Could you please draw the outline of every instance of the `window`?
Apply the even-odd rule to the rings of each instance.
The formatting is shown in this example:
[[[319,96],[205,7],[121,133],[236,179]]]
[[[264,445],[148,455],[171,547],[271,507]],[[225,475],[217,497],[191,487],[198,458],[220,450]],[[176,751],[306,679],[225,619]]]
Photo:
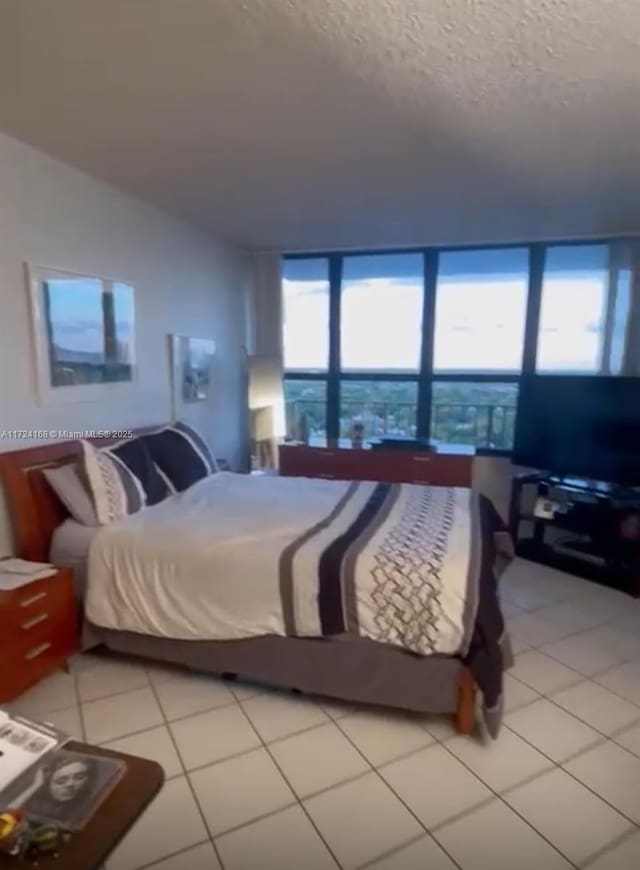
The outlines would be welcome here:
[[[556,246],[547,249],[542,294],[537,353],[537,370],[541,372],[598,373],[605,370],[604,356],[610,286],[609,275],[609,245],[585,245],[581,246]]]
[[[422,334],[423,258],[421,254],[349,256],[344,257],[341,299],[341,366],[343,371],[415,371],[419,370]]]
[[[283,266],[283,333],[284,365],[287,370],[327,371],[329,356],[329,292],[328,261],[325,257],[295,260],[285,260]]]
[[[285,378],[284,385],[286,429],[287,438],[294,440],[308,440],[308,444],[323,446],[326,442],[327,387],[325,380],[309,380],[289,379]]]
[[[441,444],[467,444],[486,448],[508,450],[512,448],[513,442],[518,388],[517,384],[504,383],[452,382],[439,381],[432,384],[431,437],[434,442]]]
[[[378,380],[368,381],[345,380],[341,382],[340,395],[340,439],[351,439],[354,423],[360,423],[363,427],[362,438],[367,439],[383,436],[393,436],[416,437],[417,383],[410,381],[398,382]]]
[[[545,373],[634,375],[640,371],[633,266],[634,247],[639,241],[609,240],[582,244],[525,244],[512,247],[450,249],[358,254],[337,252],[285,258],[283,272],[285,388],[288,438],[306,438],[310,444],[348,444],[354,435],[366,441],[380,436],[425,438],[442,445],[467,445],[490,450],[512,450],[521,379],[536,372]]]
[[[434,345],[434,370],[441,372],[517,372],[521,370],[527,301],[529,264],[527,248],[446,252],[440,255],[437,285]]]
[[[570,373],[619,374],[623,371],[626,348],[629,337],[627,333],[628,320],[631,313],[631,250],[628,242],[596,245],[553,246],[547,249],[542,294],[537,353],[537,371],[543,373]]]

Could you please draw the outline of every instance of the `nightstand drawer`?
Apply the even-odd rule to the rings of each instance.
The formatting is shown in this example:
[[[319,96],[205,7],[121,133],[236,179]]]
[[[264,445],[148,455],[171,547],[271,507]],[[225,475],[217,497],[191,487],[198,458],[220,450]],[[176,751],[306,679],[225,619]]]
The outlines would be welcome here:
[[[70,572],[64,571],[50,578],[34,582],[11,592],[0,593],[0,622],[9,626],[23,625],[42,613],[47,613],[55,616],[74,606],[74,591]]]
[[[0,653],[0,704],[12,700],[41,679],[62,665],[77,650],[77,634],[74,623],[55,625],[48,635],[32,639],[19,649],[2,646]]]
[[[60,633],[77,635],[77,623],[75,611],[68,609],[56,613],[52,613],[45,610],[32,614],[21,622],[10,625],[8,632],[4,633],[0,645],[0,660],[6,657],[14,661],[21,659],[26,653]]]

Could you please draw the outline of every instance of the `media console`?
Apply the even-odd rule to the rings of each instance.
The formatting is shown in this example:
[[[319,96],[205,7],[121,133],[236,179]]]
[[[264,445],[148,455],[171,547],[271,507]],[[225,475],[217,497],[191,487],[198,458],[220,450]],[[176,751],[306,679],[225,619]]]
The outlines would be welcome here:
[[[513,476],[509,516],[510,530],[519,556],[569,572],[640,597],[640,490],[617,487],[603,483],[529,473]],[[523,494],[525,486],[534,487],[534,509],[523,508]],[[523,521],[532,527],[532,536],[521,536]]]

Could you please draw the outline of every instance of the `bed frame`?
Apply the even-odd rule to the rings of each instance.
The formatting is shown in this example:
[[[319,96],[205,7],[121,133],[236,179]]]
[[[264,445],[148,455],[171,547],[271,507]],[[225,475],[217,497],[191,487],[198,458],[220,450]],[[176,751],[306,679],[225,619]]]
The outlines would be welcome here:
[[[237,673],[247,678],[261,679],[309,693],[329,695],[343,700],[395,706],[422,712],[453,713],[457,732],[470,735],[475,724],[476,686],[470,670],[457,658],[443,657],[422,658],[396,648],[362,640],[329,642],[322,640],[270,636],[239,641],[176,641],[138,636],[89,626],[89,636],[115,650],[194,667],[214,673]],[[79,458],[82,449],[80,441],[65,441],[0,454],[0,476],[13,529],[15,555],[29,560],[48,561],[53,532],[69,515],[47,482],[42,468],[67,464]],[[272,671],[265,670],[265,649],[271,655]],[[133,432],[138,436],[159,427],[147,427]],[[104,447],[115,440],[101,439],[98,443]],[[343,672],[351,671],[353,678],[350,684]],[[351,670],[352,654],[359,666]],[[425,691],[433,683],[433,690]]]

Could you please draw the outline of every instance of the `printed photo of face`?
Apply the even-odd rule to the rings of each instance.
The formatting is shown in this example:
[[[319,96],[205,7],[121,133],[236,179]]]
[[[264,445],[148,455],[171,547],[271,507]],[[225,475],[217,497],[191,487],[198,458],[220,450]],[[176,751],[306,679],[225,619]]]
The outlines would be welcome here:
[[[25,729],[14,728],[12,732],[9,733],[8,738],[10,743],[16,746],[21,746],[28,740],[29,734]]]
[[[78,760],[76,761],[71,761],[55,770],[50,780],[49,789],[51,795],[53,799],[61,803],[65,803],[74,799],[80,792],[87,782],[89,775],[89,767],[87,763],[83,761]]]

